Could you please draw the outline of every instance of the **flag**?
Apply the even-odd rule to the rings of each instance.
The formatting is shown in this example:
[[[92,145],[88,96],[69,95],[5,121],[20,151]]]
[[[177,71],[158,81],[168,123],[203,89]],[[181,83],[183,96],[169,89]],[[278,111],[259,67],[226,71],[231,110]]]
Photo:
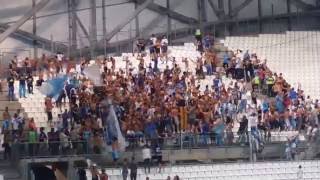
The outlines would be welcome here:
[[[107,116],[105,126],[106,124],[106,131],[105,135],[106,139],[106,144],[109,145],[116,142],[114,142],[116,139],[118,144],[115,146],[113,147],[118,147],[117,151],[118,150],[123,152],[124,150],[125,152],[125,145],[126,147],[125,139],[122,134],[119,123],[118,119],[115,112],[114,107],[113,105],[109,103],[109,111]],[[115,150],[114,148],[113,150]]]
[[[96,86],[100,86],[102,83],[101,75],[100,70],[100,69],[99,65],[95,64],[90,66],[85,67],[83,71],[84,75],[92,81]]]
[[[39,90],[43,95],[51,97],[56,100],[59,96],[64,87],[65,81],[67,80],[67,76],[65,75],[49,80],[45,81],[42,85]]]

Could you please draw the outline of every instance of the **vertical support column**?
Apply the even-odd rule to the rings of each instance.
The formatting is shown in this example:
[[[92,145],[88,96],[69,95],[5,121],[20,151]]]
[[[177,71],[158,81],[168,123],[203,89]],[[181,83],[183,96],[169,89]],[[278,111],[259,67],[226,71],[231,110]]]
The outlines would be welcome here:
[[[106,9],[105,5],[106,7],[105,1],[107,0],[102,0],[102,19],[103,23],[102,21],[103,27],[103,38],[106,37],[107,32],[106,23]],[[106,43],[107,43],[105,39],[103,39],[104,43],[104,54],[105,58],[107,54]]]
[[[135,18],[135,23],[136,37],[139,37],[140,35],[139,19],[139,13]],[[135,2],[135,9],[137,9],[139,5],[138,6],[138,2]]]
[[[91,58],[95,58],[95,52],[97,41],[97,30],[96,13],[96,0],[90,0],[91,16],[90,22],[91,26],[90,31],[90,52]]]
[[[77,47],[77,28],[76,11],[76,7],[75,0],[68,0],[68,25],[69,29],[68,46],[68,56],[69,58],[73,56]]]
[[[258,0],[258,19],[259,29],[259,33],[262,33],[262,23],[261,19],[262,15],[262,9],[261,0]]]
[[[200,0],[201,10],[202,23],[203,22],[207,22],[207,16],[206,5],[206,1],[204,0]]]
[[[220,12],[224,12],[224,0],[218,0],[218,8]]]
[[[167,16],[167,36],[169,44],[171,44],[171,33],[172,29],[171,24],[171,18],[169,13],[170,9],[170,0],[165,0],[168,2],[166,3],[168,11]]]
[[[203,20],[202,5],[202,0],[197,0],[198,17],[199,27],[199,28],[203,34],[203,29],[204,31],[203,26]]]
[[[68,0],[67,2],[68,12],[68,50],[67,55],[70,59],[71,55],[72,39],[72,0]]]
[[[75,54],[75,50],[77,49],[77,22],[76,15],[77,17],[76,10],[76,0],[71,0],[72,2],[71,1],[72,9],[71,7],[72,13],[72,44],[71,53],[72,55]]]
[[[33,22],[33,35],[35,35],[36,37],[37,31],[36,16],[36,12],[34,12],[33,15],[33,20],[32,18]],[[38,50],[37,46],[38,44],[37,40],[33,40],[34,55],[34,59],[37,59],[38,57]],[[32,8],[35,8],[36,4],[36,0],[32,0]]]
[[[228,14],[229,18],[231,18],[232,8],[233,10],[232,5],[232,0],[228,0]],[[228,28],[226,28],[226,33],[225,31],[226,34],[224,35],[230,35],[228,36],[232,35],[232,24],[227,24],[225,23]]]
[[[286,0],[287,9],[287,13],[289,14],[287,21],[287,27],[288,31],[291,31],[292,30],[291,15],[291,0]]]

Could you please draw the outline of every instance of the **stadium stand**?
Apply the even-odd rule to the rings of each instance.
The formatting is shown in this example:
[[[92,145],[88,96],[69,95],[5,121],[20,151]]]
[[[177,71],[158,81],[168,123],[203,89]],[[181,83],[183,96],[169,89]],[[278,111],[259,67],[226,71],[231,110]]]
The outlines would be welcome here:
[[[316,99],[320,97],[319,91],[320,85],[314,82],[319,82],[318,69],[319,64],[316,59],[319,59],[319,52],[316,50],[319,45],[320,32],[316,31],[289,31],[282,34],[263,34],[253,37],[246,37],[236,36],[227,37],[223,42],[227,47],[233,50],[241,49],[244,50],[248,50],[252,53],[256,53],[263,59],[267,59],[268,66],[275,72],[282,73],[287,81],[294,86],[297,87],[299,83],[305,92],[305,94]]]
[[[124,53],[121,57],[83,61],[71,68],[67,62],[60,62],[54,57],[48,58],[47,67],[48,72],[35,73],[33,94],[18,98],[16,109],[21,107],[26,114],[24,121],[13,118],[12,122],[13,128],[3,127],[5,136],[12,135],[14,143],[28,146],[22,157],[30,157],[42,155],[54,156],[73,151],[70,155],[81,154],[100,154],[110,148],[114,162],[120,158],[118,153],[127,149],[144,147],[146,141],[150,143],[152,150],[158,146],[166,146],[161,140],[168,137],[180,142],[181,148],[184,142],[189,143],[191,148],[206,145],[220,146],[251,142],[246,135],[248,130],[253,139],[257,152],[262,151],[264,143],[285,142],[289,145],[285,150],[287,160],[295,159],[298,143],[307,141],[311,142],[316,141],[318,130],[317,114],[303,116],[304,113],[313,114],[318,108],[318,102],[307,99],[300,86],[295,91],[287,82],[287,68],[274,68],[277,72],[285,75],[273,73],[273,67],[276,63],[276,56],[271,56],[272,52],[260,51],[246,44],[256,44],[271,47],[272,43],[283,43],[277,35],[260,35],[268,39],[277,38],[277,40],[260,43],[259,37],[229,37],[224,41],[225,45],[233,51],[218,52],[209,47],[204,50],[193,43],[186,43],[182,46],[168,46],[168,59],[164,60],[163,55],[151,46],[150,53]],[[138,170],[138,179],[148,178],[157,180],[164,179],[168,176],[178,175],[183,179],[267,179],[296,179],[299,164],[307,174],[304,178],[315,179],[319,174],[319,161],[306,161],[304,162],[281,162],[254,164],[232,164],[193,166],[181,166],[165,167],[163,173],[145,174]],[[14,83],[15,89],[20,89],[24,74],[11,68],[18,81]],[[110,168],[107,172],[111,179],[121,179],[121,173],[119,169]],[[93,88],[96,81],[102,82],[102,95]],[[66,103],[62,107],[58,107],[62,100],[61,93],[68,97]],[[37,82],[43,74],[45,82],[36,88]],[[110,98],[114,101],[113,107],[106,103],[104,97]],[[68,75],[68,83],[58,77]],[[266,64],[260,57],[260,52],[268,60]],[[59,90],[54,89],[60,84],[67,84]],[[21,92],[15,90],[15,97],[21,96]],[[92,75],[98,72],[102,79]],[[48,102],[50,107],[51,118],[48,113]],[[15,121],[22,126],[14,127]],[[46,145],[39,148],[33,144]],[[119,142],[123,134],[125,141]],[[278,57],[288,58],[285,54]],[[164,107],[157,101],[163,101]],[[48,95],[52,90],[55,95]],[[43,127],[45,131],[38,132]],[[71,89],[66,88],[70,83]],[[307,88],[307,93],[312,91]],[[306,86],[302,82],[302,88]],[[43,155],[41,150],[46,151]]]

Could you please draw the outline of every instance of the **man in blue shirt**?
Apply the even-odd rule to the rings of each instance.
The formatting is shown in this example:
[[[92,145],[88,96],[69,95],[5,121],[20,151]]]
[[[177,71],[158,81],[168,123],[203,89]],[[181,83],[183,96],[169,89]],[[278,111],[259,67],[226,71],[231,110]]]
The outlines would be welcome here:
[[[19,80],[19,94],[20,98],[25,97],[26,99],[25,91],[26,93],[26,81],[25,77],[27,76],[23,75],[20,75]]]
[[[223,65],[224,69],[227,69],[229,67],[229,63],[230,59],[229,55],[226,53],[225,55],[224,53],[223,60]]]
[[[294,88],[292,88],[289,93],[289,96],[291,100],[293,100],[297,99],[298,95]]]
[[[205,36],[204,39],[204,47],[207,49],[211,48],[213,43],[210,35],[209,34]]]

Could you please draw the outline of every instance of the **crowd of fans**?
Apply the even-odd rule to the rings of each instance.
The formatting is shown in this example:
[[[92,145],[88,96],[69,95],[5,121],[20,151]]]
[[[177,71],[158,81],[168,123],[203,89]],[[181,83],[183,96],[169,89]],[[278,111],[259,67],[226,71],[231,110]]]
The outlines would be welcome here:
[[[50,57],[43,56],[39,61],[13,59],[9,66],[9,74],[7,79],[9,100],[15,100],[14,93],[14,81],[19,80],[19,98],[25,98],[27,93],[33,94],[33,76],[36,71],[39,78],[35,84],[40,87],[44,81],[44,72],[48,78],[56,78],[60,73],[68,74],[70,78],[54,103],[52,97],[46,97],[45,105],[51,130],[46,132],[44,127],[38,127],[32,118],[24,118],[20,111],[11,115],[7,109],[3,114],[2,132],[4,135],[5,157],[10,156],[10,147],[15,143],[28,143],[29,155],[38,154],[39,149],[43,148],[53,155],[72,149],[81,151],[85,153],[100,153],[105,148],[105,144],[111,145],[113,150],[118,149],[118,134],[114,123],[108,119],[111,106],[107,101],[111,101],[121,128],[121,132],[127,139],[131,145],[142,144],[149,144],[155,147],[163,143],[165,139],[175,138],[181,135],[184,143],[192,144],[214,144],[218,146],[235,143],[233,129],[235,124],[240,123],[238,133],[241,138],[250,128],[255,136],[260,132],[264,132],[265,137],[270,136],[270,131],[305,130],[310,140],[315,140],[318,134],[319,116],[319,102],[305,95],[301,87],[295,88],[291,86],[286,82],[281,73],[273,73],[268,69],[266,61],[260,60],[257,55],[239,50],[224,55],[223,59],[218,59],[216,54],[212,47],[213,41],[209,35],[202,37],[201,32],[197,32],[196,37],[197,48],[201,53],[201,57],[195,60],[186,57],[181,60],[186,68],[182,72],[182,64],[175,58],[174,54],[168,55],[168,40],[164,37],[158,37],[152,36],[150,40],[138,39],[137,44],[137,50],[135,58],[139,63],[136,72],[128,60],[127,67],[116,68],[117,63],[114,57],[94,60],[101,70],[102,85],[94,85],[93,80],[86,78],[84,71],[92,61],[82,60],[79,65],[72,64],[60,56]],[[65,109],[53,123],[52,110],[54,106]],[[158,69],[158,59],[168,64],[172,62],[172,68]],[[205,78],[212,78],[212,87],[208,84],[205,89],[201,89],[201,84]],[[223,79],[224,75],[233,80],[227,84]],[[114,160],[119,158],[117,153],[113,153]],[[149,56],[145,51],[149,47]],[[146,63],[150,57],[152,63]],[[80,70],[76,73],[77,66]],[[257,138],[262,141],[262,136]]]

